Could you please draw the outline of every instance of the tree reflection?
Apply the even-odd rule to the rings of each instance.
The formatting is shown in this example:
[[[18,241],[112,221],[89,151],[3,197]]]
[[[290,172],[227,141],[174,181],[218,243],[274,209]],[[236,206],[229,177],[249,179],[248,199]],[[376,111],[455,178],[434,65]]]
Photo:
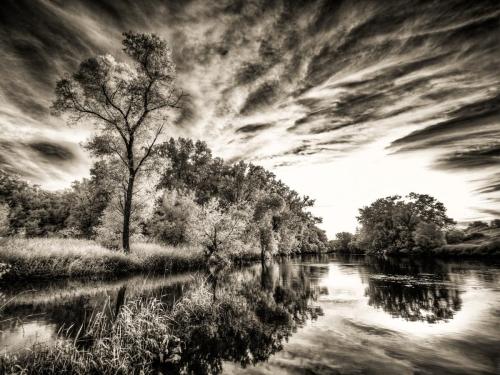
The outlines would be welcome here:
[[[271,355],[281,350],[284,343],[296,329],[309,319],[315,319],[322,314],[322,310],[311,303],[318,297],[318,288],[311,284],[308,273],[303,269],[293,269],[282,264],[277,271],[276,265],[262,264],[259,277],[236,281],[233,277],[217,278],[217,299],[209,295],[212,291],[213,284],[208,286],[202,284],[193,289],[174,310],[175,331],[183,343],[184,351],[182,358],[176,369],[169,368],[169,370],[200,374],[216,374],[221,372],[223,361],[237,362],[243,367],[267,360]]]
[[[432,323],[452,319],[456,312],[461,309],[462,303],[459,290],[450,281],[447,267],[444,263],[382,258],[367,258],[366,265],[370,275],[367,280],[368,284],[365,293],[368,297],[368,304],[377,308],[381,308],[395,317],[400,317],[410,321],[425,321]]]

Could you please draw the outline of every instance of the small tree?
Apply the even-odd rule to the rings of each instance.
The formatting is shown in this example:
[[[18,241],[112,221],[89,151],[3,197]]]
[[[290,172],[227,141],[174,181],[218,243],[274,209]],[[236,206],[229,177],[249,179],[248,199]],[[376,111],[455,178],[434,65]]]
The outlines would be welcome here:
[[[148,230],[153,237],[162,242],[173,245],[177,245],[188,241],[188,232],[190,224],[200,208],[195,201],[195,197],[193,192],[186,193],[175,190],[165,190],[162,197],[158,200],[151,219],[148,224]]]
[[[139,172],[144,169],[145,165],[154,152],[156,144],[164,129],[165,118],[160,116],[164,110],[171,108],[179,108],[179,103],[183,95],[176,92],[173,84],[174,80],[175,68],[171,58],[171,53],[165,41],[153,34],[138,34],[130,32],[124,33],[123,50],[131,59],[132,64],[118,62],[111,56],[100,56],[87,59],[81,63],[76,73],[57,82],[56,91],[56,99],[53,104],[55,114],[69,113],[69,120],[74,123],[90,120],[97,126],[98,132],[86,147],[98,157],[113,156],[121,161],[124,168],[125,178],[123,182],[124,198],[122,245],[125,252],[129,252],[130,223],[134,185]]]
[[[203,246],[206,254],[209,259],[217,258],[221,260],[227,261],[227,256],[230,251],[232,246],[236,246],[244,238],[248,222],[248,216],[245,211],[238,210],[234,205],[224,209],[216,199],[212,199],[198,210],[200,211],[194,216],[189,228],[188,233],[191,242]]]
[[[278,194],[272,194],[263,197],[257,202],[253,217],[258,226],[259,235],[258,235],[261,248],[261,255],[262,261],[267,256],[276,253],[278,247],[276,238],[280,224],[280,213],[283,209],[284,205],[284,201]]]

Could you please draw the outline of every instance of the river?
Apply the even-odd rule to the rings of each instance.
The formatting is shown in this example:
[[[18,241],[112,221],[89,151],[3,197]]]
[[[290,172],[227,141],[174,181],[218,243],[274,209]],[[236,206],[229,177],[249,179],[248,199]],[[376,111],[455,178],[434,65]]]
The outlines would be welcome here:
[[[500,264],[489,262],[370,258],[364,257],[321,256],[277,260],[264,266],[256,264],[216,277],[208,277],[215,299],[230,295],[238,306],[228,320],[218,318],[206,323],[216,331],[182,339],[196,344],[196,351],[185,351],[183,360],[188,371],[238,374],[500,374]],[[0,286],[0,303],[7,303],[0,318],[0,351],[16,352],[36,342],[52,343],[56,338],[74,339],[80,327],[95,313],[104,310],[112,316],[124,301],[136,298],[160,298],[171,306],[200,278],[200,274],[194,273],[159,276],[145,275],[113,280],[61,280]]]

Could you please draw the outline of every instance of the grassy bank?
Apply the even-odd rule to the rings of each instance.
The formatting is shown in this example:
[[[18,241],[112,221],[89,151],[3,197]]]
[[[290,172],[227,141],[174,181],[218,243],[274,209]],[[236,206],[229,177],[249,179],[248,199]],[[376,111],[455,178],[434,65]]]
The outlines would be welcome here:
[[[104,313],[96,314],[83,336],[89,338],[90,342],[80,347],[73,341],[62,339],[58,340],[54,345],[38,344],[29,349],[16,354],[7,354],[0,356],[0,373],[7,374],[129,374],[133,368],[133,373],[142,374],[152,374],[160,353],[164,353],[171,339],[170,330],[171,319],[168,311],[158,300],[154,299],[147,302],[141,301],[132,301],[123,306],[118,316],[113,322],[109,321]]]
[[[0,263],[7,263],[10,267],[10,271],[3,276],[7,279],[57,277],[77,277],[97,275],[117,275],[138,272],[152,272],[159,273],[199,268],[205,264],[203,252],[199,248],[189,247],[171,247],[148,243],[142,243],[134,244],[130,254],[107,249],[92,241],[73,239],[36,238],[34,239],[4,239],[0,246]]]

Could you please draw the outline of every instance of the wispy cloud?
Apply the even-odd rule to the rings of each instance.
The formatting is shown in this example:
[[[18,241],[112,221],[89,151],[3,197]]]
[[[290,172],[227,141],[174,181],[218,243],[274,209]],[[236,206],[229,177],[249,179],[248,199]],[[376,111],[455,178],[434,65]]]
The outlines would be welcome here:
[[[29,176],[38,182],[53,181],[57,175],[35,172],[36,168],[70,171],[69,165],[81,167],[87,161],[83,154],[74,151],[89,132],[70,130],[59,120],[48,114],[55,80],[66,72],[74,70],[80,60],[95,54],[110,53],[122,59],[120,48],[121,32],[130,29],[157,33],[170,42],[178,69],[178,83],[190,95],[181,114],[172,118],[171,134],[204,138],[218,154],[230,160],[248,159],[272,168],[309,163],[329,163],[344,158],[374,142],[385,140],[389,158],[408,153],[428,152],[434,156],[428,167],[440,171],[459,171],[466,178],[469,171],[482,174],[483,194],[496,194],[500,136],[499,112],[500,82],[500,4],[496,1],[399,2],[264,1],[145,1],[55,2],[39,0],[9,2],[3,6],[0,31],[3,53],[0,59],[1,86],[0,141],[17,149],[15,158],[5,151],[1,162],[13,169],[20,169],[24,163],[34,163]],[[63,162],[53,159],[38,165],[39,151],[29,146],[37,138],[71,150],[73,157]]]

